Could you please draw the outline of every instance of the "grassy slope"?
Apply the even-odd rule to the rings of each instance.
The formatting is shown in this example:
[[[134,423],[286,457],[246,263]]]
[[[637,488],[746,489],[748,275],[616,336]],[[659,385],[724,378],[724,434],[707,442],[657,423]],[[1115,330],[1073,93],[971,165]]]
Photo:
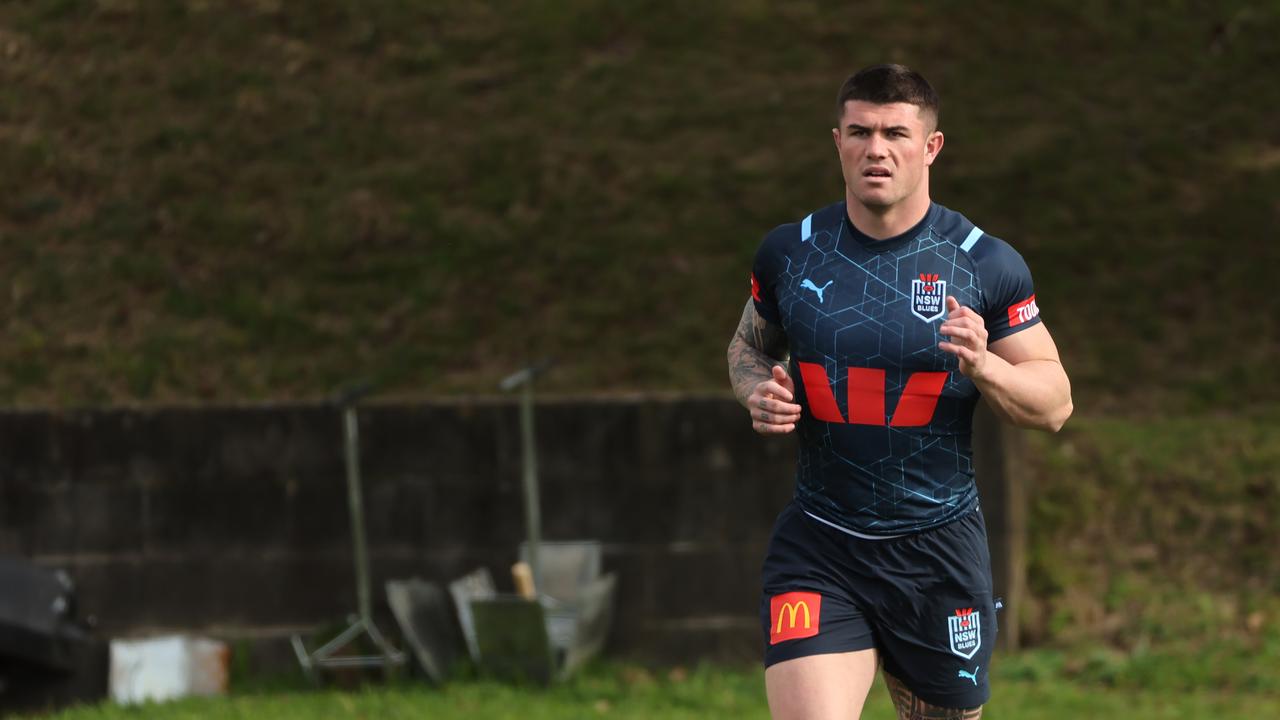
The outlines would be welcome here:
[[[1279,91],[1259,69],[1280,60],[1275,5],[1235,2],[1168,10],[1061,1],[1032,6],[943,4],[927,13],[903,4],[713,2],[648,5],[575,1],[497,6],[470,3],[220,2],[53,1],[0,7],[0,169],[0,263],[8,277],[1,299],[0,398],[23,403],[311,397],[354,375],[375,375],[401,396],[484,390],[528,356],[557,355],[562,367],[547,383],[558,391],[724,388],[722,351],[746,295],[744,275],[763,232],[840,196],[839,176],[827,135],[833,91],[851,68],[887,58],[923,68],[943,93],[948,141],[935,180],[935,197],[1017,244],[1037,274],[1040,304],[1057,334],[1085,407],[1190,409],[1280,397],[1268,360],[1280,346],[1273,317],[1280,305],[1265,269],[1280,265],[1280,246],[1272,239],[1280,194],[1280,139],[1265,108]]]
[[[1019,619],[1029,644],[1049,642],[1070,651],[1062,661],[1071,670],[1111,684],[1138,688],[1180,683],[1247,690],[1274,686],[1280,661],[1280,528],[1280,478],[1280,416],[1153,419],[1147,422],[1080,419],[1056,438],[1037,436],[1034,446],[1045,461],[1032,478],[1028,575],[1032,600]]]

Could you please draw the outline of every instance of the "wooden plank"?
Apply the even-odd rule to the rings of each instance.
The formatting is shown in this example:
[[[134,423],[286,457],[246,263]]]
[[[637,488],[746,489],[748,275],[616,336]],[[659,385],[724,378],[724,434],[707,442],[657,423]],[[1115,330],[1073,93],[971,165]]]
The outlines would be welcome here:
[[[1026,492],[1025,431],[999,421],[984,401],[980,402],[975,413],[973,444],[975,471],[990,547],[995,595],[1004,601],[999,617],[1000,630],[996,646],[1003,650],[1016,650],[1019,646],[1019,625],[1017,621],[1026,590]]]

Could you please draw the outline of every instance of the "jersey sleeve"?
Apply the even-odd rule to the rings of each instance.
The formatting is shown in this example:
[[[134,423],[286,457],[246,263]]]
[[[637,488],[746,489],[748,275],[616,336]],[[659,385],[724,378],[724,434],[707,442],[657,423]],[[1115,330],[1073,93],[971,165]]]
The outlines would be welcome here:
[[[756,253],[751,274],[751,296],[757,313],[769,323],[781,326],[780,315],[777,304],[777,288],[785,262],[782,252],[782,244],[787,226],[783,225],[770,232],[761,243]]]
[[[983,307],[981,312],[988,334],[988,341],[993,342],[1041,323],[1030,270],[1020,254],[1004,241],[990,236],[984,236],[974,249],[972,256],[977,268],[982,289]]]

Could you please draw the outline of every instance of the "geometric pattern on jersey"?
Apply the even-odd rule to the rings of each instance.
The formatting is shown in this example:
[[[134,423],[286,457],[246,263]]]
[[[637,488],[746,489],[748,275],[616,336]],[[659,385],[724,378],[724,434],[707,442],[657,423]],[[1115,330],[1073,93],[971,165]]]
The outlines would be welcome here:
[[[958,359],[937,347],[946,313],[927,322],[914,304],[925,288],[940,289],[983,316],[992,341],[1034,325],[1038,318],[1010,325],[1008,309],[1033,295],[1030,274],[1021,258],[1004,242],[983,233],[961,215],[934,203],[918,225],[898,237],[876,241],[858,232],[848,220],[844,203],[837,203],[769,233],[757,254],[753,275],[760,289],[756,309],[769,322],[780,324],[790,342],[790,372],[803,410],[798,427],[796,499],[805,510],[842,528],[870,535],[894,535],[923,530],[957,518],[978,504],[971,449],[972,414],[979,394],[975,385],[958,370]],[[921,276],[933,282],[912,289]]]

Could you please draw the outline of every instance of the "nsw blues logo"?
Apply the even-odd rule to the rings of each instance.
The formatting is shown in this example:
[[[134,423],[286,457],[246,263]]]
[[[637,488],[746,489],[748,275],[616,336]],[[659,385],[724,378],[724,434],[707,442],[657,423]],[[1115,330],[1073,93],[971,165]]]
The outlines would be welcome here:
[[[981,632],[980,613],[970,608],[955,609],[955,615],[947,617],[948,624],[950,648],[953,653],[965,659],[971,659],[981,646]]]
[[[945,310],[946,282],[939,280],[939,274],[920,273],[918,279],[912,279],[911,296],[911,311],[917,317],[926,322],[930,322],[943,316]]]

